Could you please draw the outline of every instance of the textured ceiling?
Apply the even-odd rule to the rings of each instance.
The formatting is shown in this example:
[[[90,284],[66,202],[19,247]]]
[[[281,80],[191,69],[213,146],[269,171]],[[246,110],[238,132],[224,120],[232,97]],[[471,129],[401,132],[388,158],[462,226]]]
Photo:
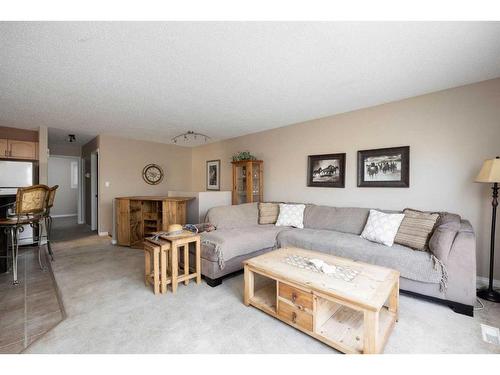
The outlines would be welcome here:
[[[30,128],[42,125],[70,132],[92,135],[104,133],[165,142],[178,133],[193,130],[208,134],[214,141],[322,117],[488,79],[500,77],[500,22],[394,23],[366,23],[318,22],[309,23],[247,22],[0,22],[0,123],[7,126]]]

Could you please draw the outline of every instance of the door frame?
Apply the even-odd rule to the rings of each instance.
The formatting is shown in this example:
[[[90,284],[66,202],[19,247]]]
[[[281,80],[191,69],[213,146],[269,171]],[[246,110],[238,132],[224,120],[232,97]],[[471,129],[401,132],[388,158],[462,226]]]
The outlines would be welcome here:
[[[98,149],[90,153],[91,159],[91,195],[91,230],[95,231],[96,229],[98,232],[99,224],[99,149]]]

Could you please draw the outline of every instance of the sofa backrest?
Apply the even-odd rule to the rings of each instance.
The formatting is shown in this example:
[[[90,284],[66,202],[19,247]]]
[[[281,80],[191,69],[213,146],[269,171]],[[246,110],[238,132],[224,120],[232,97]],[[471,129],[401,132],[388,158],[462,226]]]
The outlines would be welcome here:
[[[304,228],[339,231],[340,232],[356,234],[361,234],[366,223],[369,213],[369,208],[345,207],[335,207],[316,205],[307,205],[304,214]]]
[[[218,229],[227,229],[244,227],[254,225],[258,225],[258,203],[247,203],[245,204],[226,206],[214,207],[209,210],[206,217],[206,221],[214,225]]]

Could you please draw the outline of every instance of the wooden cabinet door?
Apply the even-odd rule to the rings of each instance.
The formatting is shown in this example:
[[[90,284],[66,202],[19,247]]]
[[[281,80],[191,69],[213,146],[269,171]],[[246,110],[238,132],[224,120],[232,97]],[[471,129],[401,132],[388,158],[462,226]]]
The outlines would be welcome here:
[[[8,155],[8,143],[7,139],[0,139],[0,158],[7,157]]]
[[[35,142],[9,140],[8,145],[9,157],[19,159],[33,159],[31,160],[37,159],[37,143]]]
[[[117,239],[118,245],[126,246],[130,246],[130,201],[127,199],[117,199],[115,208],[116,212],[116,225]]]

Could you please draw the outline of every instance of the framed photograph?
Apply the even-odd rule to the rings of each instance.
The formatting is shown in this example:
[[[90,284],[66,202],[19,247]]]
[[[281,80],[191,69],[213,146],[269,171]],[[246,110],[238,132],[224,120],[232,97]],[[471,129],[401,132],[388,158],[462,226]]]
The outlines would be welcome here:
[[[207,190],[216,190],[216,191],[220,190],[220,160],[212,160],[206,162],[206,166]]]
[[[308,156],[308,169],[307,186],[314,187],[328,187],[345,188],[345,153],[339,153],[337,154],[311,155]]]
[[[410,146],[403,147],[398,147],[378,149],[358,151],[358,170],[357,187],[409,187]]]

